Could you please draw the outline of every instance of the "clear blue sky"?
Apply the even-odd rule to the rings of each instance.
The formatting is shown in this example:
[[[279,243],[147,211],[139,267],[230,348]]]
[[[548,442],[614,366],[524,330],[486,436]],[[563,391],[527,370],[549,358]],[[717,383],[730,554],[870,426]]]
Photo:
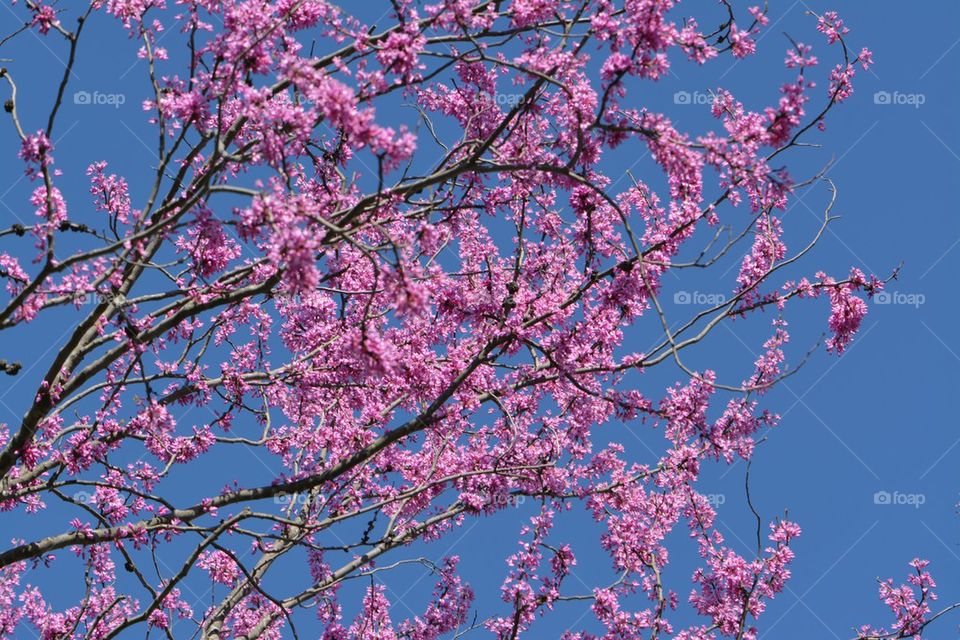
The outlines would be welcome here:
[[[960,84],[960,2],[904,3],[891,1],[828,3],[785,0],[771,3],[771,24],[760,39],[758,56],[737,62],[728,57],[700,69],[679,59],[670,77],[634,92],[648,109],[667,111],[680,129],[698,133],[714,125],[706,105],[674,104],[677,91],[695,96],[722,85],[753,109],[775,102],[777,86],[789,77],[781,65],[788,42],[782,32],[814,45],[821,62],[819,96],[826,91],[825,72],[835,61],[806,11],[838,9],[851,30],[850,44],[872,48],[876,65],[869,73],[858,70],[855,95],[831,115],[826,134],[814,136],[824,147],[796,152],[788,160],[798,177],[835,158],[829,175],[840,190],[834,213],[842,215],[794,275],[822,269],[842,277],[852,265],[884,277],[902,262],[901,278],[888,286],[887,304],[873,303],[856,343],[839,359],[821,351],[796,375],[764,400],[784,420],[758,449],[752,469],[753,500],[766,521],[786,510],[805,530],[795,547],[794,579],[761,620],[761,638],[850,638],[853,625],[890,621],[876,597],[876,576],[901,578],[914,555],[930,559],[944,605],[960,600],[960,471],[960,433],[955,405],[960,368],[960,338],[954,328],[959,307],[960,225],[955,196],[960,174]],[[125,173],[140,201],[153,159],[154,134],[139,106],[147,91],[143,62],[136,62],[135,47],[112,20],[97,14],[89,26],[55,136],[57,165],[68,174],[61,181],[74,217],[87,206],[85,166],[102,158]],[[464,574],[477,591],[481,615],[497,605],[504,558],[514,550],[515,530],[530,511],[522,509],[477,524],[430,548],[431,554],[460,553]],[[26,129],[42,127],[66,53],[60,40],[25,34],[0,50],[19,85],[20,112]],[[29,364],[55,343],[65,317],[36,323],[30,340],[1,338],[4,357],[28,363],[21,377],[0,379],[0,420],[16,420],[40,371]],[[765,321],[733,324],[691,356],[691,363],[742,378],[766,332]],[[719,514],[727,538],[747,553],[753,530],[743,491],[745,464],[709,468],[701,490],[722,496]],[[28,184],[15,157],[16,141],[9,121],[0,119],[3,174],[0,179],[0,211],[5,225],[30,216]],[[822,184],[800,192],[783,219],[792,248],[800,246],[817,226],[829,193]],[[596,551],[596,529],[574,518],[561,526],[580,553],[576,576],[591,586],[609,577],[605,555]],[[817,300],[792,315],[794,363],[825,329],[827,307]],[[714,274],[667,282],[667,300],[675,293],[729,293],[735,272],[719,275],[740,258],[734,255]],[[650,461],[645,446],[657,447],[661,434],[639,425],[611,425],[600,439],[621,440],[635,456]],[[695,558],[681,540],[667,576],[685,599]],[[632,146],[607,159],[645,178],[657,169]],[[532,637],[552,638],[580,616],[582,610],[571,608],[540,624]],[[644,391],[653,396],[680,374],[666,367],[643,378]],[[418,612],[423,601],[415,596],[432,581],[412,578],[391,587],[396,597],[411,587],[410,604]],[[937,623],[930,637],[955,637],[960,616]],[[716,4],[705,0],[679,10],[720,18]],[[123,104],[75,104],[74,91],[87,91],[95,103],[122,94]],[[5,1],[0,11],[4,34],[15,21]],[[360,18],[371,21],[384,9],[363,7]],[[668,306],[667,313],[683,314],[691,307]],[[410,615],[401,604],[394,616]]]

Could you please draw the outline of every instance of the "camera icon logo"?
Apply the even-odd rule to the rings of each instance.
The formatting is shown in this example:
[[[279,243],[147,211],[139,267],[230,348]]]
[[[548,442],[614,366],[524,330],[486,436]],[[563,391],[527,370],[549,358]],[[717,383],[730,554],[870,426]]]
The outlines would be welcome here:
[[[874,103],[880,105],[884,105],[891,104],[892,98],[891,93],[886,91],[877,91],[874,95]]]
[[[686,105],[691,103],[692,97],[690,92],[686,91],[678,91],[674,93],[673,100],[675,104],[682,105]]]
[[[883,491],[876,491],[873,496],[874,504],[881,505],[886,505],[891,504],[892,500],[891,492]]]
[[[81,105],[87,105],[91,104],[92,100],[92,96],[90,92],[81,90],[75,92],[73,98],[74,104]]]
[[[691,294],[686,291],[679,291],[674,294],[673,300],[675,304],[683,305],[690,304],[692,299]]]
[[[874,296],[874,300],[876,304],[890,304],[892,300],[892,297],[890,293],[885,291],[881,291]]]

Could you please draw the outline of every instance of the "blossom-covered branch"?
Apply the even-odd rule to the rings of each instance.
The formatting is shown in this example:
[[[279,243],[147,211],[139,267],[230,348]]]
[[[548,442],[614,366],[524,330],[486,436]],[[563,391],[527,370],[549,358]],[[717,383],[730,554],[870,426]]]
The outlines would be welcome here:
[[[114,638],[122,635],[243,639],[297,637],[304,618],[317,619],[325,640],[490,636],[504,640],[537,636],[537,620],[556,607],[587,601],[604,638],[754,639],[765,604],[785,587],[799,525],[773,518],[765,542],[745,556],[727,544],[716,525],[716,511],[698,487],[701,465],[751,458],[761,430],[779,419],[759,403],[766,391],[796,370],[787,356],[789,309],[811,298],[825,300],[829,351],[844,352],[885,279],[854,270],[835,276],[813,269],[790,281],[833,219],[830,200],[815,236],[788,248],[783,213],[800,185],[835,186],[817,176],[794,176],[783,163],[822,129],[830,111],[852,96],[855,72],[872,64],[870,51],[848,49],[848,30],[833,12],[813,18],[824,56],[838,60],[820,90],[813,46],[790,40],[783,85],[771,87],[771,105],[756,112],[719,86],[711,106],[716,130],[686,133],[643,103],[644,91],[678,64],[751,56],[768,21],[764,7],[738,12],[726,0],[708,16],[691,16],[670,0],[450,0],[389,2],[389,26],[368,25],[326,0],[94,0],[77,6],[26,0],[14,8],[24,24],[0,36],[0,48],[31,29],[47,46],[64,48],[68,61],[48,115],[20,110],[16,63],[3,70],[5,109],[31,193],[34,222],[0,227],[0,331],[11,339],[57,322],[67,334],[38,363],[20,421],[0,426],[0,511],[36,522],[0,547],[0,637],[17,637],[29,627],[45,638]],[[149,80],[143,115],[156,130],[157,164],[135,180],[114,160],[93,156],[82,167],[58,163],[53,134],[73,69],[94,20],[126,31]],[[535,505],[504,572],[500,610],[479,611],[456,556],[431,561],[409,547],[451,535],[472,520],[522,503]],[[747,376],[731,380],[688,366],[686,355],[724,323],[768,311],[771,321]],[[738,252],[744,254],[723,301],[681,318],[664,305],[665,277],[713,267]],[[569,586],[576,557],[558,522],[576,506],[598,522],[613,577],[583,590]],[[429,568],[436,585],[417,615],[392,619],[388,576],[413,564]],[[668,535],[683,523],[696,543],[701,566],[686,584],[667,583]],[[662,449],[639,461],[621,444],[615,421],[643,421],[663,429]],[[908,637],[920,632],[925,608],[890,586],[884,597],[899,616],[895,632],[864,630],[860,637]],[[643,384],[645,370],[673,363],[681,380],[666,390]],[[652,157],[639,177],[610,159],[625,151]],[[89,198],[67,200],[67,181],[87,181]],[[259,482],[242,468],[256,457],[271,473]],[[52,580],[79,590],[64,607]],[[21,363],[2,361],[5,374],[25,376]],[[568,630],[565,640],[596,638],[584,628]],[[679,623],[684,596],[696,625]],[[345,586],[361,579],[365,586],[352,601]]]

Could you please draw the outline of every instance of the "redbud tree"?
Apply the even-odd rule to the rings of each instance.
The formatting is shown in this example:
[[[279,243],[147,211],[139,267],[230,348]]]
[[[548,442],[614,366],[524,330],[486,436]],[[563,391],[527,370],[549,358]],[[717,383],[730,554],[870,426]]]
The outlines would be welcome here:
[[[0,636],[7,638],[297,638],[306,619],[323,639],[539,638],[541,619],[572,602],[586,603],[589,615],[564,640],[756,638],[766,604],[784,588],[800,527],[786,518],[764,523],[755,554],[744,555],[726,543],[700,479],[701,466],[751,458],[760,431],[778,421],[763,394],[789,374],[787,317],[795,304],[824,305],[828,352],[844,352],[884,279],[858,271],[785,279],[784,267],[801,263],[832,219],[829,206],[808,243],[787,247],[782,214],[798,186],[822,179],[790,173],[790,156],[822,133],[829,113],[852,96],[855,73],[872,65],[870,50],[855,48],[838,14],[811,15],[805,40],[786,40],[784,77],[767,79],[774,104],[754,112],[720,86],[711,93],[712,132],[685,132],[643,102],[674,64],[710,65],[714,59],[750,57],[768,20],[765,7],[736,8],[725,0],[695,17],[671,0],[392,0],[376,27],[327,0],[24,0],[12,3],[0,44],[32,31],[36,45],[56,48],[67,62],[48,113],[20,109],[16,59],[0,73],[7,127],[21,143],[2,152],[31,182],[30,223],[0,224],[0,326],[4,342],[30,340],[37,325],[65,336],[37,363],[2,362],[6,375],[23,377],[27,363],[40,381],[14,400],[23,417],[0,425]],[[91,21],[111,22],[128,34],[151,90],[134,98],[155,133],[157,165],[146,168],[149,188],[134,191],[127,171],[91,149],[83,167],[56,163],[58,122]],[[459,535],[473,519],[497,516],[520,500],[529,511],[510,558],[499,568],[499,606],[481,609],[456,556],[426,558],[424,543]],[[760,312],[767,330],[752,337],[760,354],[742,381],[688,366],[685,355],[722,325]],[[880,595],[896,617],[887,627],[853,630],[861,638],[913,638],[940,615],[925,562],[916,559],[907,585],[881,582]],[[664,282],[742,255],[720,301],[680,319],[663,302]],[[603,533],[594,540],[617,579],[586,586],[570,580],[576,561],[564,520],[573,510],[588,514]],[[409,615],[398,615],[385,584],[392,569],[411,563],[426,565],[436,586]],[[617,442],[622,421],[644,423],[663,438],[663,452],[638,460]],[[692,538],[699,567],[688,579],[664,578],[671,531]],[[650,154],[648,176],[606,160],[617,149]],[[665,389],[644,384],[643,372],[659,365],[674,367],[677,383]],[[270,480],[255,483],[245,469],[255,457],[275,470]],[[66,202],[64,181],[89,183],[89,198]]]

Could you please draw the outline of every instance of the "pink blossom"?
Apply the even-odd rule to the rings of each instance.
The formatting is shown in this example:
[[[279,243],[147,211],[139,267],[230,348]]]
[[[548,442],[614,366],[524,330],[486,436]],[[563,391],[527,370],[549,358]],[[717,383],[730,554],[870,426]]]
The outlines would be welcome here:
[[[33,7],[34,15],[31,24],[37,26],[39,33],[46,35],[51,28],[59,25],[55,10],[52,6],[44,4],[41,2],[35,2]]]
[[[27,165],[27,169],[26,173],[31,180],[41,177],[43,168],[54,162],[50,153],[53,149],[53,146],[43,131],[38,130],[35,134],[27,135],[23,141],[18,155]]]
[[[826,36],[828,44],[833,44],[849,33],[849,29],[844,25],[843,20],[839,18],[838,13],[834,11],[828,11],[818,18],[817,30]]]

